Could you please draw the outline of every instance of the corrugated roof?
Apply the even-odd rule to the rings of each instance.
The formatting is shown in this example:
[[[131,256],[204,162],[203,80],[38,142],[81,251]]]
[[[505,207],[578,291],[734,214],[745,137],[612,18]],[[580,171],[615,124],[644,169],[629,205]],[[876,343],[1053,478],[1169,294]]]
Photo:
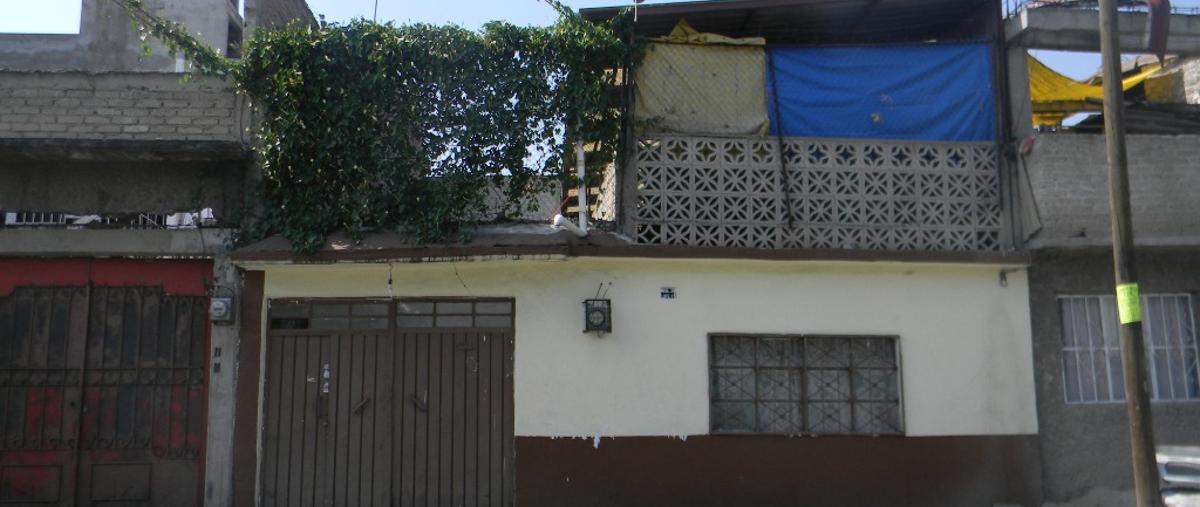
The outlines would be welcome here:
[[[717,33],[733,37],[765,36],[769,44],[841,44],[973,39],[988,37],[995,32],[997,11],[993,0],[709,0],[645,5],[639,6],[636,30],[641,36],[659,36],[667,34],[680,19],[685,19],[699,31]],[[597,21],[611,18],[628,5],[582,9],[581,14],[586,19]]]

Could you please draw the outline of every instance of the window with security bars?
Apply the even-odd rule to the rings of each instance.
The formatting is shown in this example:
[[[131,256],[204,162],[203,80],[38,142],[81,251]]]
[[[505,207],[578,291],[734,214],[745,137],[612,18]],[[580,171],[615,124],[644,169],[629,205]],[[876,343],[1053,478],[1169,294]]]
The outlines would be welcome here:
[[[1119,325],[1113,295],[1072,295],[1059,297],[1062,326],[1062,345],[1064,392],[1066,403],[1099,403],[1122,402],[1125,398],[1118,329]],[[1152,399],[1159,401],[1200,400],[1200,372],[1192,296],[1185,294],[1156,294],[1142,296],[1142,321]]]
[[[710,335],[710,429],[717,433],[826,434],[899,434],[903,432],[901,409],[897,340],[893,337],[766,335]]]

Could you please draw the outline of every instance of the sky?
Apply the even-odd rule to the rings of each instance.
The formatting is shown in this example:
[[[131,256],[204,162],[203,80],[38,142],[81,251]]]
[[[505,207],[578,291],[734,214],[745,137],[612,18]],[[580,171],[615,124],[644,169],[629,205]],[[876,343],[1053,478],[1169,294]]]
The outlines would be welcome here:
[[[502,19],[518,25],[548,24],[554,21],[556,15],[550,6],[539,0],[378,0],[378,21],[421,22],[437,24],[452,23],[476,29],[489,20]],[[81,0],[0,0],[0,33],[78,33]],[[1035,55],[1049,66],[1070,77],[1081,79],[1091,76],[1099,67],[1099,54],[1043,51],[1034,51]],[[345,22],[357,17],[372,18],[377,0],[307,0],[314,14],[323,15],[327,21]],[[564,3],[573,8],[631,4],[633,0],[565,0]],[[1173,0],[1172,5],[1182,7],[1200,7],[1200,0]],[[646,4],[661,3],[665,0],[647,0]]]

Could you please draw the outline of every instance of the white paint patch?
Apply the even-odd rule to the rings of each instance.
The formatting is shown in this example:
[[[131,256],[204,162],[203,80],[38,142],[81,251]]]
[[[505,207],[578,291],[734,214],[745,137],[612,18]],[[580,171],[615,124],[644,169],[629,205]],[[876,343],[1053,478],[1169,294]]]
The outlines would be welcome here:
[[[522,436],[569,436],[589,438],[598,446],[597,436],[658,436],[707,434],[709,429],[708,334],[720,332],[756,333],[890,335],[899,337],[904,424],[910,436],[1033,434],[1037,432],[1027,282],[1024,270],[1009,273],[1007,288],[998,283],[999,266],[848,262],[618,259],[575,258],[556,262],[526,260],[458,263],[457,274],[449,263],[395,264],[392,269],[396,297],[446,296],[511,297],[516,299],[515,432]],[[334,265],[266,265],[266,297],[386,297],[387,264],[342,264]],[[599,339],[582,331],[582,301],[594,295],[598,284],[612,281],[613,331]],[[661,287],[675,287],[680,297],[669,301],[660,298]]]

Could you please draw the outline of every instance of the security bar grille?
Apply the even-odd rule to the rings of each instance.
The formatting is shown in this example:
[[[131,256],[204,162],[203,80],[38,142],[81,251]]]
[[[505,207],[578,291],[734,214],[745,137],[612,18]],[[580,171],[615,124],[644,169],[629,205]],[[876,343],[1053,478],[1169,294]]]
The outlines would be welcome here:
[[[1067,403],[1115,403],[1124,401],[1123,374],[1118,333],[1118,321],[1113,297],[1105,295],[1059,296],[1062,325],[1062,349],[1064,394]],[[1158,401],[1200,400],[1200,377],[1195,322],[1191,296],[1186,294],[1143,295],[1143,326],[1153,399]]]
[[[891,337],[712,335],[710,339],[710,361],[711,431],[721,433],[827,434],[898,434],[903,433],[896,339]]]

